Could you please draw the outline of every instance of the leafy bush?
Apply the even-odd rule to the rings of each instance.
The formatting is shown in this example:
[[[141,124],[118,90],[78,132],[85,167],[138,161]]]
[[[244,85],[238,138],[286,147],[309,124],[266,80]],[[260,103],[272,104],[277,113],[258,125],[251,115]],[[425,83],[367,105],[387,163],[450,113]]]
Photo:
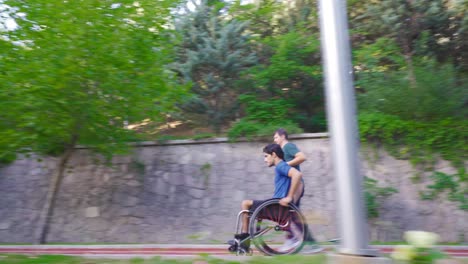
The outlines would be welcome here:
[[[234,125],[228,132],[228,136],[230,140],[235,140],[242,137],[248,140],[259,139],[272,139],[274,131],[275,131],[279,128],[283,128],[291,134],[297,133],[301,133],[302,131],[298,126],[291,121],[287,120],[282,122],[277,122],[263,123],[256,121],[241,120]]]
[[[2,153],[0,153],[0,168],[3,165],[7,165],[11,163],[16,160],[17,154],[13,152],[10,152],[2,151]]]
[[[379,209],[381,205],[382,200],[393,194],[399,192],[395,188],[389,187],[379,187],[377,180],[371,178],[365,177],[364,182],[364,186],[365,202],[367,210],[367,217],[370,219],[377,218],[379,215]]]
[[[396,246],[394,251],[392,252],[391,257],[396,260],[402,263],[413,264],[430,264],[435,263],[437,259],[441,259],[447,257],[443,252],[435,248],[435,244],[439,238],[439,235],[430,232],[420,231],[406,231],[404,235],[405,240],[407,241],[408,245],[400,245]]]
[[[397,245],[393,254],[391,255],[393,259],[398,260],[402,264],[431,264],[436,263],[435,260],[445,258],[445,255],[439,250],[433,247],[429,248],[423,248],[417,247],[410,245]]]
[[[451,175],[440,172],[435,172],[429,177],[433,180],[433,184],[428,185],[426,190],[420,192],[421,198],[425,200],[433,200],[437,198],[441,192],[447,191],[447,196],[450,201],[454,201],[459,203],[459,208],[463,210],[468,211],[468,201],[466,197],[468,196],[468,187],[467,182],[463,180],[464,176],[457,174]]]
[[[423,61],[414,67],[414,71],[416,83],[412,83],[408,78],[408,72],[403,70],[395,71],[387,71],[383,70],[374,72],[361,72],[357,73],[357,78],[356,85],[359,91],[363,91],[357,95],[360,110],[365,111],[378,112],[396,116],[405,120],[420,120],[429,122],[431,121],[449,118],[456,118],[463,119],[467,113],[467,109],[464,105],[467,99],[466,90],[466,79],[457,78],[455,69],[451,65],[437,66],[431,61]]]
[[[301,133],[302,131],[297,124],[290,120],[290,110],[291,105],[287,100],[280,98],[276,98],[265,101],[259,101],[254,95],[240,95],[239,100],[246,105],[246,117],[243,118],[235,123],[228,132],[228,137],[232,140],[242,137],[249,139],[269,137],[272,137],[274,131],[281,127],[287,130],[290,134],[297,133]]]
[[[468,149],[468,144],[466,144],[466,128],[468,124],[467,120],[458,120],[451,118],[447,118],[430,122],[404,120],[397,116],[375,112],[371,113],[366,112],[359,115],[359,124],[361,139],[362,142],[381,144],[393,155],[399,158],[408,159],[414,164],[426,164],[431,165],[430,161],[434,161],[439,156],[444,159],[452,162],[454,166],[460,169],[460,175],[465,175],[464,166],[464,160],[466,160]],[[464,180],[466,176],[461,176]]]
[[[468,122],[449,118],[431,122],[423,122],[403,120],[397,116],[378,113],[361,113],[359,117],[361,141],[366,143],[382,145],[393,155],[398,158],[408,159],[415,165],[423,165],[423,169],[431,169],[436,158],[440,157],[451,162],[458,169],[458,173],[453,175],[447,175],[440,172],[436,172],[430,177],[434,182],[426,187],[430,190],[422,191],[420,195],[422,199],[434,199],[442,192],[446,190],[449,191],[448,200],[458,202],[461,210],[468,210],[468,205],[466,197],[467,193],[467,175],[465,169],[465,161],[467,157],[468,147],[466,143],[466,129]],[[365,198],[368,199],[368,206],[373,206],[371,198]]]
[[[245,73],[245,77],[249,80],[249,84],[243,86],[256,88],[256,93],[264,99],[276,97],[288,100],[290,104],[289,109],[295,113],[287,117],[305,130],[311,132],[321,132],[326,131],[324,99],[323,78],[320,53],[320,42],[318,36],[300,27],[299,27],[287,33],[276,35],[260,40],[263,52],[259,53],[260,63]]]

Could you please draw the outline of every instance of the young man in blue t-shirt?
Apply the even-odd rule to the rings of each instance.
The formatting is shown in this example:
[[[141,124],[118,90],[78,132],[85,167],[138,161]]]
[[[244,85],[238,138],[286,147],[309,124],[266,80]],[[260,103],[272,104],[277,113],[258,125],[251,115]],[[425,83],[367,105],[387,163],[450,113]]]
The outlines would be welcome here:
[[[290,202],[297,204],[301,198],[302,190],[299,192],[299,186],[302,182],[302,175],[300,171],[288,165],[284,160],[284,153],[279,144],[269,144],[263,149],[264,155],[264,160],[269,167],[275,166],[275,177],[274,181],[275,185],[274,193],[272,198],[280,198],[280,204],[287,207]],[[242,240],[249,236],[248,231],[249,220],[247,214],[243,214],[242,219],[242,225],[241,234],[236,234],[235,238]],[[254,210],[266,200],[244,200],[241,204],[242,210]],[[248,248],[249,247],[249,243],[242,245],[243,247]]]

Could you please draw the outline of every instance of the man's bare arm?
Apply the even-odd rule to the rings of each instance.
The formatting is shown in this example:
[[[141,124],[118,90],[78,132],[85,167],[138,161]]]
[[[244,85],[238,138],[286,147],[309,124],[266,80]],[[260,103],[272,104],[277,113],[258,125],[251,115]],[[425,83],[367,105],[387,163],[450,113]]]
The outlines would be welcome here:
[[[294,159],[293,159],[286,163],[291,166],[295,166],[299,165],[305,161],[307,160],[306,155],[302,152],[297,152],[295,155]]]
[[[288,175],[291,179],[291,183],[287,197],[281,199],[280,202],[281,205],[286,206],[291,202],[293,201],[293,199],[295,192],[296,192],[300,182],[302,175],[302,173],[293,167],[289,169]]]

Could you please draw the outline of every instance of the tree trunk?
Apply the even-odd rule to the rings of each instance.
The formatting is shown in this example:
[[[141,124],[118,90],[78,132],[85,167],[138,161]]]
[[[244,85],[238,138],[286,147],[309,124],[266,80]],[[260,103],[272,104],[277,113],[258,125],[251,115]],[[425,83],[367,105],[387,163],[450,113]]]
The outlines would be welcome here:
[[[56,173],[54,174],[49,186],[45,203],[41,212],[39,220],[39,224],[36,230],[35,240],[37,244],[43,244],[47,243],[47,237],[49,230],[50,224],[53,214],[57,195],[60,189],[60,187],[68,161],[73,153],[77,140],[77,136],[72,136],[71,143],[66,147],[65,151],[58,161]]]
[[[408,78],[410,82],[410,86],[411,88],[415,88],[417,84],[415,75],[414,70],[413,62],[412,57],[411,55],[405,55],[405,59],[407,64],[408,70]]]
[[[417,84],[417,83],[414,71],[413,59],[412,52],[410,46],[410,45],[406,39],[404,46],[404,55],[407,66],[408,74],[408,78],[410,83],[410,87],[412,88],[416,88]]]

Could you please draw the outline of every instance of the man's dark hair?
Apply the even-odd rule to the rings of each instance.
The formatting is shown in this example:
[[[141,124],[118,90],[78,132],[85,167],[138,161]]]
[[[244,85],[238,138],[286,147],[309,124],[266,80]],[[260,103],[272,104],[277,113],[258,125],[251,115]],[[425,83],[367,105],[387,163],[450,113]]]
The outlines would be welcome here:
[[[275,153],[280,159],[284,160],[284,154],[283,150],[282,150],[280,145],[276,144],[272,143],[274,144],[270,144],[264,147],[263,152],[272,155],[270,154]]]
[[[279,134],[277,135],[282,136],[284,135],[286,140],[287,138],[288,140],[288,134],[286,130],[282,128],[280,128],[274,132],[276,133],[274,134]]]

